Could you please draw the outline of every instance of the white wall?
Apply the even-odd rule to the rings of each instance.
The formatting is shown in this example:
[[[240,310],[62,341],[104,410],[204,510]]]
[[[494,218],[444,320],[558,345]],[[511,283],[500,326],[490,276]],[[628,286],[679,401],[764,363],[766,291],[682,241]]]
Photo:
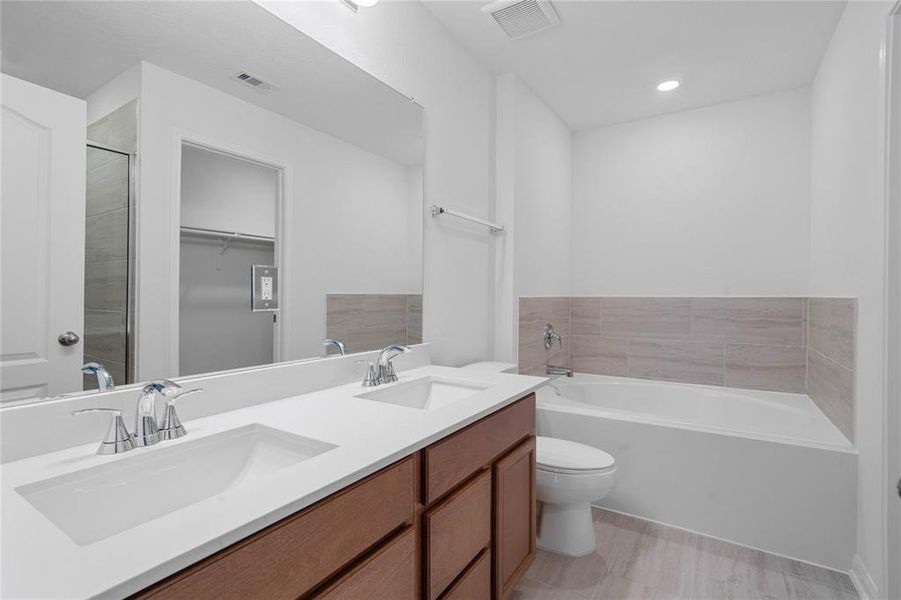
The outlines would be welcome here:
[[[505,234],[497,237],[496,264],[496,288],[495,359],[515,362],[517,345],[518,297],[523,296],[563,296],[571,294],[572,182],[572,134],[566,125],[523,83],[512,73],[497,77],[497,210],[494,217],[508,228]]]
[[[87,124],[91,124],[134,99],[139,97],[141,89],[141,67],[139,63],[134,65],[92,93],[87,99]]]
[[[257,0],[261,5],[329,48],[423,105],[426,111],[426,152],[425,189],[426,204],[440,204],[487,218],[494,201],[493,94],[494,78],[487,68],[469,54],[418,2],[382,2],[378,7],[353,13],[337,2],[280,2]],[[430,342],[436,364],[457,365],[489,357],[491,349],[493,289],[492,238],[483,228],[468,228],[426,216],[424,258],[424,339]]]
[[[275,237],[276,209],[278,200],[279,176],[275,169],[195,147],[187,146],[182,149],[181,182],[181,225],[186,226],[222,230],[269,237]]]
[[[574,184],[572,274],[574,295],[805,295],[807,286],[810,188],[810,132],[809,89],[798,89],[581,132],[574,136]]]
[[[885,82],[881,58],[883,35],[892,2],[849,2],[822,62],[812,88],[812,209],[810,287],[811,295],[858,297],[855,405],[856,437],[860,458],[858,490],[858,521],[857,550],[860,561],[884,595],[886,587],[885,540],[885,504],[891,493],[885,480],[884,443],[883,349],[884,345],[884,292],[885,208],[883,180],[885,121]]]
[[[321,354],[320,340],[325,334],[325,294],[333,292],[419,293],[419,289],[410,289],[417,277],[408,273],[402,258],[409,252],[411,211],[407,191],[409,185],[408,168],[310,128],[145,62],[143,66],[140,119],[138,237],[138,378],[145,379],[172,374],[177,368],[172,342],[176,333],[172,313],[173,297],[177,301],[176,259],[165,248],[178,247],[178,210],[172,203],[179,185],[173,165],[179,165],[180,137],[286,168],[286,211],[282,218],[289,235],[277,236],[284,247],[285,262],[282,266],[281,324],[284,360]]]

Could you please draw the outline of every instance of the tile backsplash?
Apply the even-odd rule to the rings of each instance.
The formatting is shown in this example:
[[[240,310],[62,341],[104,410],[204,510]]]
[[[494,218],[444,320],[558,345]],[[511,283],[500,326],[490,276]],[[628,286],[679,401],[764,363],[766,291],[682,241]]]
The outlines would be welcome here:
[[[854,330],[856,301],[852,299],[763,297],[741,298],[715,297],[524,297],[519,300],[519,366],[522,373],[543,375],[546,363],[568,366],[577,372],[808,394],[850,440],[853,435]],[[548,322],[563,336],[563,345],[546,352],[542,343],[543,329]]]
[[[326,325],[327,337],[342,340],[347,346],[348,352],[359,352],[380,349],[390,344],[402,343],[409,345],[422,343],[422,294],[328,294],[326,300]],[[329,353],[335,353],[334,348],[329,348]]]

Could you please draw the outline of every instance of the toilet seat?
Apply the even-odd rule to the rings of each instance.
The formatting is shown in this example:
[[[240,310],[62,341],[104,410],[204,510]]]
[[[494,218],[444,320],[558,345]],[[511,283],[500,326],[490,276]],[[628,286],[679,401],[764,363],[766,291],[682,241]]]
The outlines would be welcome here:
[[[616,469],[615,459],[609,454],[594,447],[566,440],[542,436],[536,436],[536,468],[550,473],[577,475],[586,475],[610,472]]]

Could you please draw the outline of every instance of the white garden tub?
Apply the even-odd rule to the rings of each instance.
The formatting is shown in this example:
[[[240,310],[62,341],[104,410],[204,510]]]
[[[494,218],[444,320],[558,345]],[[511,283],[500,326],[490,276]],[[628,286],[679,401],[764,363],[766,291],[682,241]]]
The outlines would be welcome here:
[[[614,455],[617,463],[617,487],[597,505],[695,531],[828,567],[849,570],[855,542],[857,451],[807,396],[582,374],[556,379],[538,392],[538,433],[593,445]]]

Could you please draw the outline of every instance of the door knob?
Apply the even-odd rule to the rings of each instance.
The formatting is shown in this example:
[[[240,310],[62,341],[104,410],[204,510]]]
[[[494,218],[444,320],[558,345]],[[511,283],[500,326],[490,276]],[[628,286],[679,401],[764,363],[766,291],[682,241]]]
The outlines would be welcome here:
[[[71,331],[67,331],[60,334],[58,338],[59,344],[63,346],[71,346],[76,344],[80,341],[80,337],[75,333]]]

